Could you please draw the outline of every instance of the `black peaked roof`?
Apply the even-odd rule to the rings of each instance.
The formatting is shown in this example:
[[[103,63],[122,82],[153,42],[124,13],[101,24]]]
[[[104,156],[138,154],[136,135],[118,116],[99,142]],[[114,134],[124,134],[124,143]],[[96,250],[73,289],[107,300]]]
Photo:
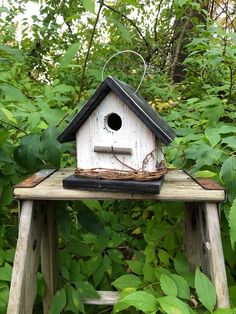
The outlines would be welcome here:
[[[135,90],[129,85],[119,80],[112,77],[107,77],[101,84],[94,94],[75,117],[57,139],[60,143],[72,141],[76,139],[76,132],[91,114],[110,91],[114,92],[136,115],[154,134],[158,138],[165,144],[171,143],[175,137],[175,133],[173,130],[160,116],[143,98],[139,93],[135,93]]]

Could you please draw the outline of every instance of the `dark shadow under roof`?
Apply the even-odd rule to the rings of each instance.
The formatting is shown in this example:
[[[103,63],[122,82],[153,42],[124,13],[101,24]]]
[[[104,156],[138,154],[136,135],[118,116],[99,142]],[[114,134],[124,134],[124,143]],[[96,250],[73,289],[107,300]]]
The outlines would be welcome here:
[[[148,103],[143,98],[139,93],[135,93],[134,89],[129,85],[112,77],[107,77],[101,84],[92,97],[88,101],[80,111],[61,134],[58,138],[58,141],[62,143],[72,141],[76,139],[76,132],[87,119],[90,115],[97,107],[105,97],[110,91],[114,92],[135,114],[154,134],[158,138],[165,144],[168,144],[172,142],[176,135],[174,131]]]

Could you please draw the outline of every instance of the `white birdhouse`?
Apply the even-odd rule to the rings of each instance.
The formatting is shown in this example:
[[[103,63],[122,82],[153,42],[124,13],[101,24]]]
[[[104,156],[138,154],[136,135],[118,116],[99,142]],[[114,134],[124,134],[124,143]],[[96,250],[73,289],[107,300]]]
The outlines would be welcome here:
[[[169,144],[175,138],[175,133],[161,117],[150,106],[140,95],[135,93],[132,87],[112,77],[109,77],[104,80],[95,93],[84,106],[58,138],[60,143],[76,140],[77,154],[77,168],[81,170],[98,169],[102,170],[121,171],[155,172],[159,166],[163,158],[160,147],[163,144]],[[72,187],[78,186],[72,183]]]

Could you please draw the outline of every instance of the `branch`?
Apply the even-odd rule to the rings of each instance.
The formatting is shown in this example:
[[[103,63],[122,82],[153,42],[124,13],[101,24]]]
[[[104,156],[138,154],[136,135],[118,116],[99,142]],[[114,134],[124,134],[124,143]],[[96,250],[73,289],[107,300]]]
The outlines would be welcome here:
[[[175,65],[178,61],[179,56],[181,48],[182,48],[182,42],[183,44],[185,33],[186,35],[187,27],[188,27],[190,22],[191,15],[190,13],[186,20],[184,25],[183,26],[180,34],[178,39],[175,51],[172,65],[172,69],[170,75],[173,80],[175,69]]]
[[[105,0],[102,0],[100,3],[100,4],[96,18],[95,22],[94,23],[92,33],[90,38],[87,52],[85,58],[82,70],[81,78],[80,83],[80,87],[78,97],[78,101],[80,101],[81,95],[83,88],[83,84],[85,73],[86,68],[89,57],[90,52],[92,45],[93,39],[95,34],[96,28],[99,18],[101,10],[103,6],[103,1]]]
[[[159,15],[161,10],[161,6],[163,2],[163,0],[161,0],[159,3],[156,16],[155,18],[154,29],[154,39],[156,43],[157,41],[157,27]]]
[[[129,21],[136,30],[139,35],[145,43],[146,46],[148,50],[149,55],[149,59],[151,55],[151,46],[149,42],[147,40],[142,34],[140,30],[137,25],[132,21],[134,20],[132,20],[122,13],[118,11],[112,7],[104,3],[104,7],[108,8],[109,9],[115,13],[121,16]]]
[[[22,132],[26,135],[30,135],[22,129],[17,126],[15,126],[15,125],[5,121],[1,119],[0,118],[0,122],[8,125],[17,130]]]

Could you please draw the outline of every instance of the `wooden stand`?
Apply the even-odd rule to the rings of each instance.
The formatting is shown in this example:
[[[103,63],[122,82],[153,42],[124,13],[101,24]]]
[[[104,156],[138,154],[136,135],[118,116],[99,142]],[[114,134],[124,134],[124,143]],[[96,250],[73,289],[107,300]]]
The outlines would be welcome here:
[[[185,229],[184,246],[187,257],[192,267],[201,266],[204,271],[211,279],[216,288],[217,298],[217,304],[220,309],[229,307],[228,291],[220,231],[218,208],[218,204],[225,200],[225,190],[207,190],[202,187],[183,171],[171,171],[167,173],[160,194],[142,194],[92,191],[65,189],[62,186],[62,180],[73,172],[70,170],[59,170],[34,187],[30,188],[20,187],[15,188],[14,192],[15,198],[19,200],[20,212],[19,233],[14,263],[9,299],[7,314],[31,314],[35,297],[36,275],[39,262],[39,256],[41,250],[41,267],[45,282],[45,291],[43,303],[44,314],[48,314],[52,298],[56,290],[57,284],[57,265],[56,261],[57,241],[57,231],[55,217],[55,201],[64,200],[98,199],[151,199],[159,201],[164,200],[173,201],[177,200],[186,202],[185,219]],[[118,296],[117,292],[100,291],[101,298],[96,300],[88,299],[83,301],[87,304],[117,304]]]

